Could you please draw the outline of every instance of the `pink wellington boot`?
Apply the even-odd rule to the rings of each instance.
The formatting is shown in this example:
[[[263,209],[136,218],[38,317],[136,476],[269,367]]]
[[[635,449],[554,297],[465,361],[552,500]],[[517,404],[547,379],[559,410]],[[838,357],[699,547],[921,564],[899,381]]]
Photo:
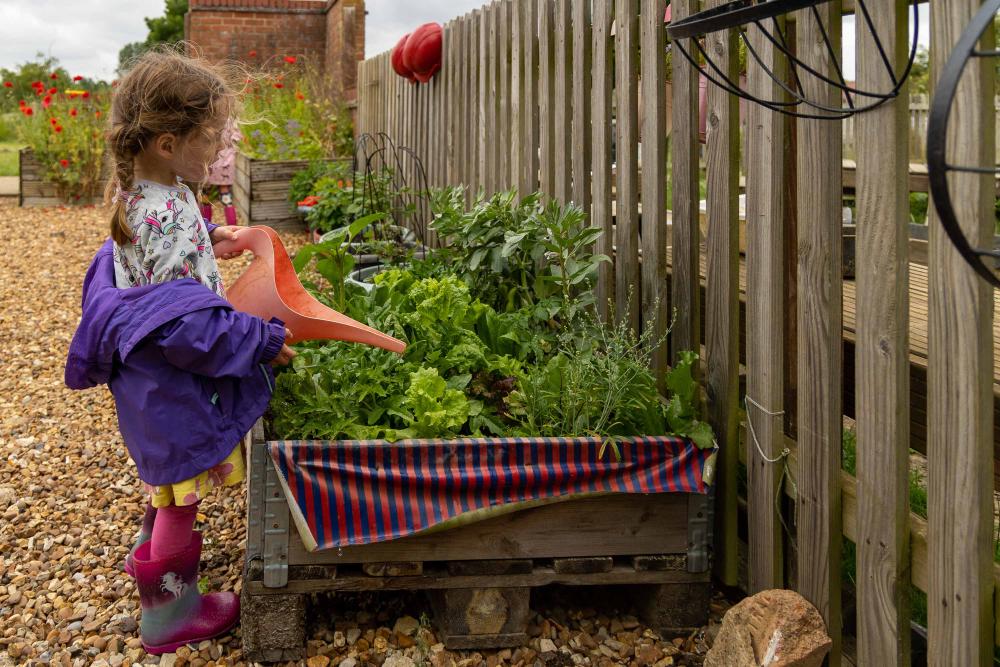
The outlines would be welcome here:
[[[200,210],[202,215],[205,222],[211,222],[212,218],[212,207],[210,203],[204,202],[199,205]]]
[[[228,225],[238,225],[237,214],[234,206],[230,205],[226,205],[224,209],[225,218]]]
[[[147,653],[155,655],[171,652],[184,645],[203,641],[224,634],[235,625],[240,615],[239,597],[233,592],[216,592],[202,595],[198,589],[198,573],[202,542],[202,533],[194,531],[188,548],[178,554],[156,561],[150,559],[151,541],[140,545],[134,554],[133,565],[141,602],[142,613],[140,625],[141,642]]]

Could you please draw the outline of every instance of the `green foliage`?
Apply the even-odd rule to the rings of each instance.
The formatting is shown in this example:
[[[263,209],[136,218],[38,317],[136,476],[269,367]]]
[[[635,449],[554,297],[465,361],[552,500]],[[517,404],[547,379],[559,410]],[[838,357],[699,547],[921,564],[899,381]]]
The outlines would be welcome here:
[[[241,130],[244,136],[240,149],[252,158],[270,160],[310,160],[350,155],[353,150],[353,132],[350,116],[343,104],[331,97],[321,74],[308,66],[289,65],[285,70],[267,75],[249,85],[242,96],[243,114]]]
[[[593,304],[592,286],[600,263],[608,260],[606,256],[593,254],[593,246],[601,233],[599,229],[587,226],[585,213],[573,205],[561,206],[554,201],[544,206],[539,192],[518,200],[515,191],[500,192],[488,198],[480,196],[469,211],[464,210],[465,193],[462,187],[432,192],[432,208],[436,215],[430,226],[449,243],[443,252],[476,297],[499,311],[512,312],[527,309],[540,321],[555,321],[567,327]]]
[[[334,307],[342,311],[346,309],[347,287],[344,281],[353,269],[357,261],[344,243],[366,227],[381,218],[383,214],[373,214],[359,219],[338,233],[318,243],[305,246],[296,255],[292,264],[299,274],[315,258],[315,270],[326,282],[329,291],[325,299]],[[304,285],[315,290],[318,286],[308,281],[303,281]]]
[[[928,95],[930,90],[929,85],[929,78],[930,72],[929,59],[930,55],[928,49],[922,45],[918,47],[908,79],[909,89],[910,94],[915,94]]]
[[[0,80],[5,85],[0,90],[0,113],[18,112],[22,99],[27,105],[40,100],[47,94],[49,89],[56,88],[56,94],[65,94],[71,91],[86,91],[93,93],[107,89],[107,84],[84,78],[77,80],[64,68],[60,66],[56,58],[37,53],[34,60],[19,64],[14,69],[0,68]]]
[[[31,148],[45,171],[45,179],[55,184],[61,196],[66,199],[96,196],[103,187],[102,164],[105,147],[105,122],[110,98],[104,93],[81,95],[61,93],[43,95],[40,100],[27,104],[17,116],[17,130],[21,142]]]
[[[335,179],[334,182],[340,181],[341,188],[350,182],[351,168],[349,162],[343,161],[313,160],[309,165],[292,176],[289,189],[289,202],[294,205],[309,196],[317,193],[317,183],[324,178]]]
[[[323,176],[316,181],[311,193],[317,196],[319,200],[306,216],[306,221],[310,228],[324,233],[347,225],[364,212],[381,213],[386,222],[391,222],[391,212],[392,180],[390,174],[359,175],[358,180],[352,180],[340,174]]]
[[[144,18],[148,31],[148,35],[144,41],[128,43],[120,49],[118,60],[118,73],[122,74],[128,69],[132,61],[157,44],[176,44],[184,40],[184,17],[188,10],[188,0],[165,0],[164,15],[157,17],[148,17]]]

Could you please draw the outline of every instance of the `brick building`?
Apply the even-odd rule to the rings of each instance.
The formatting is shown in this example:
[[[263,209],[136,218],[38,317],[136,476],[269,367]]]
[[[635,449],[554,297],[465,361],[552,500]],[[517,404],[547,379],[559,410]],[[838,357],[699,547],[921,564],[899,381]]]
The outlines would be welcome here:
[[[308,62],[319,64],[348,102],[356,100],[357,61],[364,59],[365,12],[364,0],[190,0],[188,12],[185,17],[185,38],[199,48],[204,56],[213,60],[237,60],[253,66],[281,65],[285,56],[294,56]]]

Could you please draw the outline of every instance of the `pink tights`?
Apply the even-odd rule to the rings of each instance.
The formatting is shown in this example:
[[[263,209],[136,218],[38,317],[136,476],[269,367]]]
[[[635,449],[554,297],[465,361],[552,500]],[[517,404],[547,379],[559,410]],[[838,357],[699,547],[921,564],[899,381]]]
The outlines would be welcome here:
[[[199,503],[193,505],[181,506],[172,505],[158,509],[153,526],[150,550],[151,560],[159,560],[184,551],[190,544]]]

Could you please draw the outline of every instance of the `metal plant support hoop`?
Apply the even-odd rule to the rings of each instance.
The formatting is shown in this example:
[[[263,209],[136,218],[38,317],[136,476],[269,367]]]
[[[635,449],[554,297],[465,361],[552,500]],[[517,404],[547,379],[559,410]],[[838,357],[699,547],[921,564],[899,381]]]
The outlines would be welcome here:
[[[950,240],[967,263],[982,277],[994,287],[1000,288],[1000,279],[996,272],[1000,267],[1000,250],[973,248],[959,225],[949,189],[947,177],[949,172],[958,172],[995,175],[1000,172],[996,166],[954,165],[948,163],[947,156],[948,124],[956,93],[965,68],[971,58],[999,57],[1000,50],[979,50],[978,43],[993,22],[996,14],[1000,9],[1000,0],[987,0],[962,34],[941,73],[932,103],[928,120],[927,157],[930,192],[943,227]],[[987,260],[992,260],[993,267],[987,266]]]
[[[913,0],[913,32],[907,65],[902,73],[896,74],[873,22],[865,0],[856,0],[857,29],[861,31],[863,22],[871,34],[893,86],[887,91],[867,91],[852,87],[847,83],[833,44],[816,7],[831,0],[736,0],[698,13],[668,25],[668,35],[681,54],[710,81],[732,94],[782,114],[800,118],[831,120],[845,119],[855,114],[873,109],[898,96],[912,68],[918,47],[919,17],[917,2]],[[752,94],[729,76],[713,61],[698,38],[712,32],[736,28],[748,54],[789,97],[782,99],[765,99]],[[799,10],[811,11],[819,25],[826,48],[835,72],[835,78],[825,75],[798,58],[794,53],[778,20],[780,16]],[[771,68],[766,65],[748,37],[746,25],[755,25],[766,38],[788,61],[792,81],[788,83]],[[806,98],[802,82],[804,77],[811,77],[841,90],[847,105],[836,107]],[[698,61],[699,57],[705,61],[704,67]],[[692,42],[697,53],[690,48]]]

